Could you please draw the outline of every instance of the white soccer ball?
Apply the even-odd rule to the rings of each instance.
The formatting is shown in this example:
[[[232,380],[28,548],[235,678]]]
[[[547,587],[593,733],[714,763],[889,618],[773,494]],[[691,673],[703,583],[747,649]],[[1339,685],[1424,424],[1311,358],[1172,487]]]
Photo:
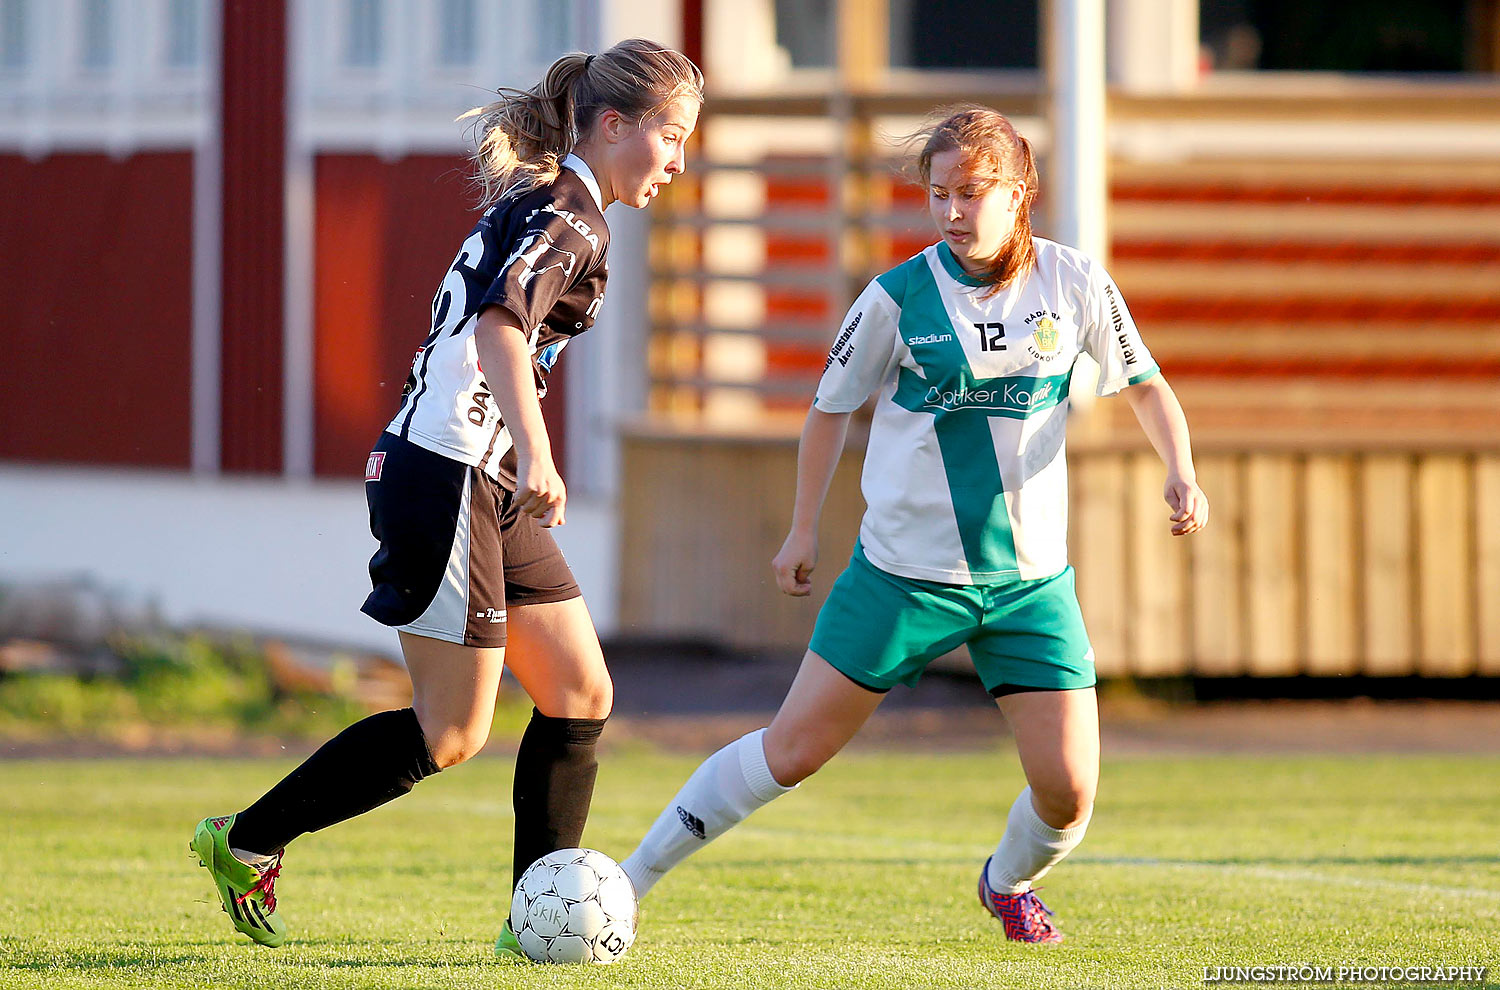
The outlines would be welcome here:
[[[573,847],[553,852],[537,860],[524,872],[514,891],[508,921],[523,951],[532,961],[563,963],[610,963],[620,958],[635,941],[638,903],[632,882],[616,862],[601,852]]]

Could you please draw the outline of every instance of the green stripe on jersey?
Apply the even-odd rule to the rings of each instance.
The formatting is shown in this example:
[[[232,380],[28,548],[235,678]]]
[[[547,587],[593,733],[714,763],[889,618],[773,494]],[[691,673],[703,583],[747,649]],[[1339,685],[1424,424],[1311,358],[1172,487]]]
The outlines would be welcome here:
[[[893,401],[909,411],[932,415],[961,542],[970,573],[1016,572],[1019,567],[1003,482],[989,421],[991,416],[1018,418],[1057,405],[1067,388],[1067,374],[1044,379],[1022,378],[975,379],[925,257],[919,256],[880,277],[881,284],[901,308],[898,329],[926,378],[902,367]]]
[[[982,278],[971,275],[964,270],[946,241],[941,241],[936,245],[935,252],[948,274],[961,284],[968,286],[982,286],[992,284]]]

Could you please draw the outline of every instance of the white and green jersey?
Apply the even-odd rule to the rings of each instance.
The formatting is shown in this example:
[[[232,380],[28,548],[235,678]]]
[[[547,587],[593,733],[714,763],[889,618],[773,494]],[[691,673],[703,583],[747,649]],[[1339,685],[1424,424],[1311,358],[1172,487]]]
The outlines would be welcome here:
[[[889,574],[954,584],[982,584],[1053,576],[1067,565],[1067,483],[1064,444],[1070,374],[1080,352],[1087,352],[1102,366],[1097,393],[1104,397],[1158,372],[1115,285],[1102,266],[1079,251],[1036,237],[1037,267],[1027,279],[987,298],[979,281],[965,274],[946,243],[935,244],[872,281],[853,305],[831,349],[814,405],[828,414],[854,411],[878,391],[861,482],[867,507],[859,538],[869,561]]]

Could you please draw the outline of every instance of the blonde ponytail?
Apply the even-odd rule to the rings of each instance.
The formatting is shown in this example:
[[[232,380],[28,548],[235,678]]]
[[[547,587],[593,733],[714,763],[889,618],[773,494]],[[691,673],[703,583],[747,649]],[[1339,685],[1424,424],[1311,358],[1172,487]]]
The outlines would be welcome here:
[[[679,52],[642,39],[629,39],[595,56],[576,51],[563,55],[550,66],[539,83],[530,90],[500,89],[498,101],[469,111],[459,119],[471,119],[477,147],[473,156],[475,185],[479,188],[481,209],[508,193],[522,193],[555,180],[564,159],[605,109],[613,109],[637,125],[683,95],[703,99],[703,76],[694,64]]]

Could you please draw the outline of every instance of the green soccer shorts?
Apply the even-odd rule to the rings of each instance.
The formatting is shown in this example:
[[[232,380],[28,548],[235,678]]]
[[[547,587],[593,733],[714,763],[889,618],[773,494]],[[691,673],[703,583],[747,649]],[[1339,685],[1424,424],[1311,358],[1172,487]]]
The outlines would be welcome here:
[[[954,585],[895,576],[870,564],[857,544],[849,565],[835,583],[818,617],[809,648],[846,676],[867,689],[884,692],[898,683],[914,686],[930,661],[966,644],[982,684],[995,697],[1023,689],[1060,690],[1087,688],[1096,684],[1093,656],[1076,596],[1072,566],[1051,577],[989,585]]]

